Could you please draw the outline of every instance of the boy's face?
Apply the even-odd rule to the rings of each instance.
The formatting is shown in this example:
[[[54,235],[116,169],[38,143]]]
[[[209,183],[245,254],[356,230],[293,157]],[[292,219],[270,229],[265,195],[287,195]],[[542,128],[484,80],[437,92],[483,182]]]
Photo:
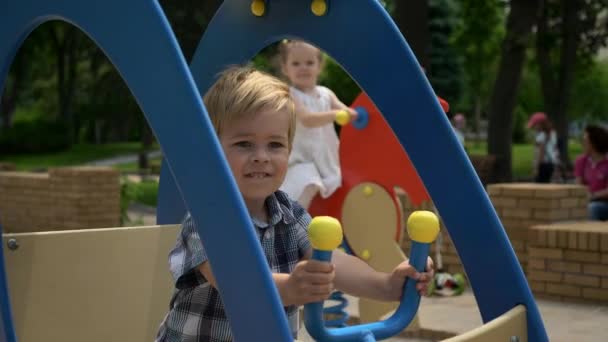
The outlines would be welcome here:
[[[291,47],[288,54],[285,62],[282,67],[283,72],[293,86],[303,90],[307,90],[316,86],[318,77],[321,71],[321,64],[319,58],[319,50],[315,47],[308,44],[301,43]]]
[[[289,128],[289,115],[286,109],[280,111],[263,110],[253,115],[249,115],[232,122],[224,127],[219,139],[232,172],[240,191],[245,201],[248,205],[257,201],[263,201],[282,185],[287,171],[289,152],[288,134]]]

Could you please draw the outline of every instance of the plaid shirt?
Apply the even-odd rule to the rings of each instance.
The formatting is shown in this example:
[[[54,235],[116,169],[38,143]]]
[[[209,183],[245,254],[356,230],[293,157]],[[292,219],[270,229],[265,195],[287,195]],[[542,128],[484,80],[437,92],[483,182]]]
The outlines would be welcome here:
[[[206,341],[215,342],[232,341],[231,329],[218,291],[212,287],[198,270],[198,266],[208,259],[189,212],[182,223],[182,229],[175,246],[169,255],[170,270],[176,282],[173,296],[170,303],[170,310],[161,324],[156,342],[198,342]],[[309,214],[300,205],[293,201],[283,192],[277,191],[265,201],[269,216],[269,223],[261,223],[253,218],[253,223],[272,273],[290,273],[311,247],[306,230],[311,219]],[[297,307],[291,306],[285,308],[294,338],[297,333]]]

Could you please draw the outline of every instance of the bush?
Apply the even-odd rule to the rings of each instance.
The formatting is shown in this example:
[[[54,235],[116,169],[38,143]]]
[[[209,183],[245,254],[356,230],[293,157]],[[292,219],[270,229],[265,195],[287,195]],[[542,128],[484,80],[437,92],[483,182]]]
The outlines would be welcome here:
[[[69,137],[66,133],[67,127],[64,123],[47,119],[24,121],[16,121],[11,128],[3,130],[0,134],[0,150],[7,154],[28,153],[55,152],[67,149],[70,145]]]

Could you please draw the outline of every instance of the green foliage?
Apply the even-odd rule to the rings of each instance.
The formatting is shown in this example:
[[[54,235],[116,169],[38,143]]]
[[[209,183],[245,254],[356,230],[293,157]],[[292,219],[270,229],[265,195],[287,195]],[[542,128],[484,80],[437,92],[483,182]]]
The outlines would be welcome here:
[[[128,209],[129,205],[134,202],[155,207],[157,203],[159,183],[154,180],[144,180],[140,182],[134,182],[125,178],[122,182],[121,191],[121,206],[125,205]]]
[[[337,62],[328,56],[326,56],[325,68],[320,76],[320,83],[325,86],[333,90],[340,100],[347,105],[351,104],[359,94],[361,91],[357,84],[342,68]]]
[[[21,154],[0,154],[0,161],[6,161],[16,165],[17,169],[27,171],[45,169],[52,167],[68,166],[77,165],[96,160],[135,153],[140,149],[140,144],[136,143],[118,143],[114,144],[95,145],[89,144],[75,144],[65,151],[57,153]]]
[[[453,1],[447,0],[429,0],[429,27],[431,34],[430,70],[427,71],[427,75],[434,89],[437,94],[451,103],[456,103],[462,94],[463,80],[463,71],[461,58],[453,46],[451,40],[457,24],[456,9]]]
[[[608,59],[604,59],[593,63],[586,68],[578,68],[568,114],[570,119],[580,119],[591,120],[595,119],[608,120]]]
[[[454,33],[452,41],[458,54],[462,57],[464,72],[463,78],[466,86],[463,92],[463,97],[456,106],[462,106],[466,112],[473,110],[476,104],[482,108],[486,106],[489,99],[491,88],[495,78],[497,62],[500,50],[500,44],[504,35],[505,10],[498,0],[460,0],[458,8],[458,14],[459,20]]]
[[[65,150],[70,146],[70,142],[65,134],[66,126],[64,122],[45,119],[39,119],[41,120],[21,121],[15,122],[10,130],[3,130],[0,134],[0,150],[4,153],[28,153],[55,152]]]

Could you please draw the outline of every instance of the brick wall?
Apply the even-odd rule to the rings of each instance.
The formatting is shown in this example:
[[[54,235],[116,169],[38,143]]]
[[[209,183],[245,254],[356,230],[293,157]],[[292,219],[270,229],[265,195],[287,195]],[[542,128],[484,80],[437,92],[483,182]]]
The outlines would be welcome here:
[[[587,195],[585,188],[577,185],[557,184],[510,183],[506,184],[493,184],[488,186],[488,193],[498,215],[510,239],[512,245],[525,271],[528,257],[528,234],[530,226],[538,224],[564,221],[585,219],[587,215],[586,209]],[[443,269],[450,273],[465,272],[459,256],[447,230],[442,222],[441,236],[443,240],[441,244],[441,253],[443,265]],[[432,202],[426,202],[418,206],[413,206],[408,200],[407,195],[401,195],[400,199],[404,210],[404,220],[415,210],[425,210],[436,211]],[[405,233],[402,243],[402,249],[407,253],[409,249],[410,240]],[[437,247],[436,243],[431,246],[431,255],[435,260],[435,251]]]
[[[490,198],[524,270],[527,271],[528,247],[529,247],[528,234],[530,227],[534,225],[564,221],[583,220],[587,217],[587,192],[585,188],[579,185],[557,184],[513,183],[507,184],[493,184],[488,186],[488,191]]]
[[[565,301],[579,301],[608,304],[608,223],[596,222],[575,222],[546,225],[538,225],[531,228],[529,236],[530,243],[528,273],[529,283],[535,295]]]
[[[13,233],[38,231],[114,227],[120,226],[120,191],[119,172],[109,168],[76,167],[52,169],[47,173],[0,172],[0,220],[5,232]]]

